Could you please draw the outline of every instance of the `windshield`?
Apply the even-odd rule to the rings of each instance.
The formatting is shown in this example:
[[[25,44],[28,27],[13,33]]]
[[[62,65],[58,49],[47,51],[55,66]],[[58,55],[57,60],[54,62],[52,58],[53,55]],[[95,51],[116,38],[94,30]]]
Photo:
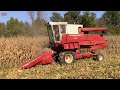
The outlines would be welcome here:
[[[52,31],[51,25],[48,25],[47,28],[49,38],[49,42],[50,44],[54,44],[53,32]]]

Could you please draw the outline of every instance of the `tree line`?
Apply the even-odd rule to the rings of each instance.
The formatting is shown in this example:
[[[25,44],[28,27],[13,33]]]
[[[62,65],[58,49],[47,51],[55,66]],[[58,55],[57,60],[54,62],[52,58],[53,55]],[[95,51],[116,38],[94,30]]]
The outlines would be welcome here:
[[[82,15],[80,11],[68,11],[64,14],[63,18],[60,13],[56,12],[53,12],[51,18],[50,16],[50,21],[57,22],[68,22],[70,24],[81,24],[85,27],[106,27],[109,29],[107,30],[108,34],[111,34],[116,35],[120,34],[120,11],[105,11],[101,17],[100,18],[96,18],[96,14],[93,12],[88,11],[84,11]],[[12,17],[8,20],[6,24],[2,22],[0,22],[0,36],[7,36],[5,37],[22,35],[27,36],[32,36],[47,35],[47,29],[45,25],[47,22],[44,18],[44,16],[43,11],[27,11],[27,13],[30,18],[32,22],[31,24],[27,22],[23,22],[18,20],[18,19]]]
[[[47,32],[45,24],[46,24],[46,20],[42,17],[42,13],[44,12],[40,11],[27,11],[27,14],[30,18],[32,22],[31,24],[28,22],[27,21],[25,22],[20,21],[16,18],[12,17],[8,20],[6,24],[2,22],[0,22],[0,36],[4,36],[8,37],[13,36],[34,36],[43,35],[47,35]]]
[[[70,24],[75,24],[73,23],[77,24],[81,24],[85,27],[105,27],[109,30],[107,30],[108,34],[112,34],[115,35],[120,34],[120,11],[105,11],[101,17],[100,18],[96,18],[96,13],[88,11],[84,11],[82,15],[80,11],[69,11],[65,13],[63,18],[60,13],[56,12],[53,12],[51,17],[50,18],[51,21],[65,21],[69,23]]]

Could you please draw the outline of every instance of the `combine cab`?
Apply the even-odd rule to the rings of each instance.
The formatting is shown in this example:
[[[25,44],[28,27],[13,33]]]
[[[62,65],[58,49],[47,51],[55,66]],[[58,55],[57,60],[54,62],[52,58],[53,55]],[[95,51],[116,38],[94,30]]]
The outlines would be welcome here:
[[[49,22],[48,24],[47,22],[47,27],[49,39],[49,46],[47,47],[51,48],[51,51],[44,52],[43,54],[42,54],[37,58],[24,64],[19,67],[24,68],[29,68],[35,65],[40,63],[41,64],[47,64],[52,62],[54,57],[57,57],[56,60],[58,62],[61,64],[68,64],[73,63],[78,59],[83,58],[87,58],[91,57],[96,60],[101,61],[105,58],[104,57],[103,55],[99,53],[95,53],[96,50],[98,49],[102,49],[106,47],[106,40],[103,35],[105,30],[108,30],[105,28],[83,28],[83,25],[69,24],[66,23],[68,22]],[[99,34],[93,33],[93,34],[89,32],[99,32],[97,31],[102,32]]]

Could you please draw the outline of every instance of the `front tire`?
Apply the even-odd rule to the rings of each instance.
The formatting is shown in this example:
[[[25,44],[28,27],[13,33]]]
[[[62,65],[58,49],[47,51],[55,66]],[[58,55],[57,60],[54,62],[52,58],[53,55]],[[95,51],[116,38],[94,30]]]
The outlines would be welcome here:
[[[75,56],[75,52],[73,51],[64,51],[66,52],[61,52],[59,55],[59,56],[58,60],[60,64],[67,64],[74,63],[76,60]]]

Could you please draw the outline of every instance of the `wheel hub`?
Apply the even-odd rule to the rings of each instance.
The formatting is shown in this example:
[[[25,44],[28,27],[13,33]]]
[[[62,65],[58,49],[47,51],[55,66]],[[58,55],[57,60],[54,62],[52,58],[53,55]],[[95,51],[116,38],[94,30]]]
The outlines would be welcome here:
[[[102,61],[103,59],[103,57],[101,56],[99,56],[99,60]]]
[[[71,54],[67,54],[65,57],[65,61],[68,63],[71,63],[73,60],[73,56]]]

